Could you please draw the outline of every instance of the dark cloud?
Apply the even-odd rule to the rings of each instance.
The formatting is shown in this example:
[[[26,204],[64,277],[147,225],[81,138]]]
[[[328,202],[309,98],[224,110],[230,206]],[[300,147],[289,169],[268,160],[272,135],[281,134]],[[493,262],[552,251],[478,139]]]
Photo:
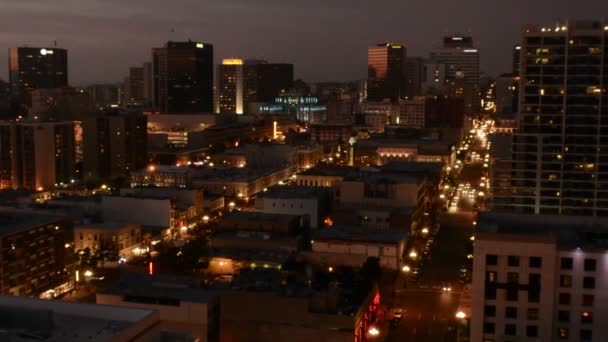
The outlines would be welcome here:
[[[366,71],[366,46],[381,41],[401,42],[407,45],[409,56],[425,56],[432,47],[439,46],[442,35],[456,32],[472,34],[481,51],[482,69],[494,73],[508,71],[511,63],[511,48],[518,40],[521,25],[532,23],[550,23],[558,19],[599,17],[608,10],[608,2],[593,0],[568,1],[526,0],[499,1],[477,0],[451,1],[447,0],[380,0],[374,1],[352,0],[311,0],[305,1],[260,0],[0,0],[0,60],[7,61],[7,48],[20,45],[47,46],[57,40],[59,45],[69,49],[70,63],[70,79],[73,84],[121,80],[129,67],[149,60],[152,47],[161,46],[167,40],[193,39],[215,44],[217,58],[235,56],[296,63],[296,75],[310,81],[327,80],[346,80],[362,78]],[[6,70],[1,70],[0,77],[6,77]]]

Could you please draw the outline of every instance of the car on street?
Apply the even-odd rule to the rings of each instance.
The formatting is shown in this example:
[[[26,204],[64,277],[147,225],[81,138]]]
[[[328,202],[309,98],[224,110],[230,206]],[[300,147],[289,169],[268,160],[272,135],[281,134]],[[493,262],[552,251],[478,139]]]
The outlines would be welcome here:
[[[403,317],[403,309],[399,308],[395,308],[394,310],[393,308],[393,320],[401,320]]]

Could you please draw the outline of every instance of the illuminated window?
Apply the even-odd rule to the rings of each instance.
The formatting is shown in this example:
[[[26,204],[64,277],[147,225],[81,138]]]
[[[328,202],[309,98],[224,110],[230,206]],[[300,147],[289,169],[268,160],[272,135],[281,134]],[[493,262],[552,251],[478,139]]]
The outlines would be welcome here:
[[[568,275],[560,275],[560,287],[568,288],[572,287],[572,276]]]
[[[527,315],[526,315],[528,320],[538,320],[539,318],[539,309],[537,308],[528,308],[527,311]]]
[[[581,313],[581,323],[588,324],[593,323],[593,313],[588,311],[584,311],[582,312]]]

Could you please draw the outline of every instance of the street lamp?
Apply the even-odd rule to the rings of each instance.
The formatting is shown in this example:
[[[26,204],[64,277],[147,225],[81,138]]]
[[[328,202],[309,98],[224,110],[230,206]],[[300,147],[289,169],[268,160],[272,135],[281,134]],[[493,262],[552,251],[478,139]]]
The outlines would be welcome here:
[[[376,327],[371,327],[368,331],[368,333],[372,336],[377,336],[381,333],[380,332]]]
[[[417,255],[416,251],[411,251],[409,255],[410,258],[415,259],[416,259]]]
[[[429,232],[428,228],[424,228],[421,230],[422,234],[428,234]]]
[[[466,318],[466,314],[462,311],[458,311],[455,316],[456,316],[456,318],[460,319],[464,319]]]
[[[402,271],[406,273],[410,272],[411,269],[410,268],[408,265],[404,265],[402,268]]]

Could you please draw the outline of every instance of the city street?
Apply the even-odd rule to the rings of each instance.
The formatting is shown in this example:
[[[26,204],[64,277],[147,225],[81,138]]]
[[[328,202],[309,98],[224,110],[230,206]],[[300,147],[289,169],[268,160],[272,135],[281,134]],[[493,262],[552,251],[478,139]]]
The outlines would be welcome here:
[[[454,195],[458,198],[449,210],[441,214],[439,218],[440,228],[430,248],[430,252],[422,256],[422,264],[418,267],[412,267],[411,271],[419,271],[416,281],[403,272],[396,282],[396,290],[393,307],[403,309],[403,317],[396,326],[390,329],[386,341],[419,341],[440,342],[457,340],[457,322],[455,315],[458,309],[461,288],[465,282],[464,276],[470,276],[470,260],[467,256],[471,253],[471,237],[474,231],[474,223],[476,215],[474,208],[479,191],[483,191],[484,163],[483,158],[469,158],[472,153],[486,157],[486,145],[474,136],[462,164],[462,169],[456,178]]]
[[[456,334],[450,326],[455,327],[455,315],[457,311],[460,294],[460,269],[467,261],[467,252],[466,247],[473,230],[474,213],[470,211],[463,211],[456,213],[444,213],[441,218],[441,229],[436,237],[430,260],[421,269],[419,280],[416,284],[409,282],[405,283],[397,281],[406,286],[396,291],[394,307],[404,309],[403,318],[396,327],[390,333],[387,341],[456,341]],[[445,286],[451,287],[453,291],[445,292],[441,289]]]

